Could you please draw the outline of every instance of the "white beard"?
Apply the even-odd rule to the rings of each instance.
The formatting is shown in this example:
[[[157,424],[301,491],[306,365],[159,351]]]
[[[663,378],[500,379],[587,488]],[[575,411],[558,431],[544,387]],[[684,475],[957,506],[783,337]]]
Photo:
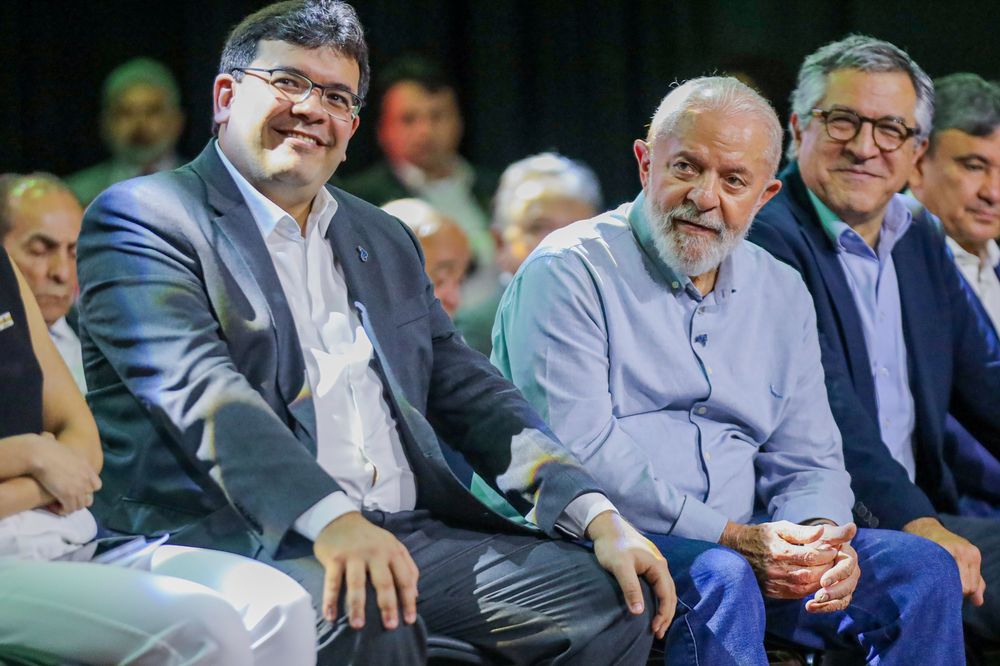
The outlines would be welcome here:
[[[690,201],[665,211],[651,197],[645,196],[643,203],[643,212],[649,225],[655,247],[661,259],[674,270],[689,277],[695,277],[716,269],[721,263],[743,240],[749,231],[749,225],[740,233],[735,233],[726,225],[717,211],[709,214],[700,213]],[[717,231],[719,237],[712,239],[688,234],[678,230],[674,223],[675,216],[686,219]]]

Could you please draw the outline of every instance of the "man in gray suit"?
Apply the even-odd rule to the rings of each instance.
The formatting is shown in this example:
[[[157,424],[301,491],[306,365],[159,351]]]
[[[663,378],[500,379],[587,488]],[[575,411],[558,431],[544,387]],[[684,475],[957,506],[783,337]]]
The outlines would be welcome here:
[[[513,387],[461,341],[433,294],[416,240],[396,219],[325,183],[344,159],[369,80],[365,39],[353,8],[330,0],[296,0],[266,7],[238,24],[227,41],[213,91],[217,136],[189,166],[114,185],[89,207],[79,245],[81,335],[91,401],[105,449],[104,489],[94,508],[107,527],[123,533],[171,533],[175,543],[216,547],[252,556],[292,573],[311,592],[322,615],[320,663],[421,664],[428,632],[464,639],[506,662],[644,663],[654,634],[665,634],[676,602],[665,560],[616,510]],[[481,505],[452,475],[442,457],[439,438],[456,449],[538,528],[515,525]],[[593,552],[558,537],[561,532],[593,540]]]

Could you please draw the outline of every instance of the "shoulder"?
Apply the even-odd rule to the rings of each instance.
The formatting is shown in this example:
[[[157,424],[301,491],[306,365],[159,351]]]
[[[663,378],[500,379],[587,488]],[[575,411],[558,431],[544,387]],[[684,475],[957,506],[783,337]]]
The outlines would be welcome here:
[[[563,257],[576,256],[591,262],[599,261],[604,257],[611,257],[622,243],[636,245],[627,220],[627,205],[586,220],[580,220],[549,234],[530,255],[526,263],[546,257]]]

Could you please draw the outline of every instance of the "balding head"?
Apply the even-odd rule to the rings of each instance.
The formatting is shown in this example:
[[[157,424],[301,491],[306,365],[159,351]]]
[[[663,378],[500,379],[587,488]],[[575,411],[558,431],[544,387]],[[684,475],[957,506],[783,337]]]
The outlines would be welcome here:
[[[41,309],[46,324],[50,326],[67,313],[75,296],[77,287],[76,262],[76,246],[84,211],[74,196],[60,180],[50,174],[36,173],[27,175],[7,174],[0,176],[0,239],[8,253],[24,275]]]

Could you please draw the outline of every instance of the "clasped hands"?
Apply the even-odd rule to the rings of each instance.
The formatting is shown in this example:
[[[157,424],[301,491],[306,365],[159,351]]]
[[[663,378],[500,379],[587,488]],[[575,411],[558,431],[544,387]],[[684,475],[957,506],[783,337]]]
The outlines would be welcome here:
[[[852,522],[842,526],[826,524],[807,526],[784,521],[754,525],[727,523],[719,544],[730,547],[746,557],[758,580],[764,596],[779,599],[802,599],[810,595],[815,595],[805,605],[806,611],[814,613],[825,613],[843,610],[849,606],[860,576],[857,553],[850,544],[858,529]]]
[[[357,512],[349,512],[333,520],[320,532],[314,543],[314,554],[325,569],[322,614],[331,623],[337,618],[339,597],[344,594],[344,609],[351,627],[358,630],[365,624],[366,580],[374,589],[383,625],[387,630],[399,627],[400,615],[407,625],[416,621],[419,571],[406,547],[390,532],[373,524]],[[641,614],[644,610],[643,596],[638,577],[642,576],[650,585],[657,600],[657,610],[652,622],[652,631],[662,639],[672,620],[676,605],[676,592],[666,561],[653,544],[616,513],[607,510],[593,519],[587,527],[587,536],[594,542],[594,552],[600,564],[616,578],[623,592],[626,605],[632,614]]]
[[[11,437],[5,440],[11,454],[23,456],[23,472],[38,483],[52,501],[46,508],[55,514],[66,515],[88,507],[93,503],[93,494],[102,487],[98,474],[82,455],[70,447],[60,443],[51,433],[44,432],[40,434],[25,434]]]

